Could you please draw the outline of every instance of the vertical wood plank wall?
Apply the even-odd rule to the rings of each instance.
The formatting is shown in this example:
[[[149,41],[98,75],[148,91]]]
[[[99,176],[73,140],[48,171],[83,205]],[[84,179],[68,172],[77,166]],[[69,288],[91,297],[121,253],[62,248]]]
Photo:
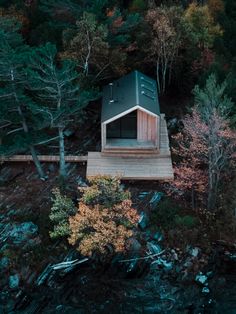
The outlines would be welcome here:
[[[138,110],[137,113],[137,122],[138,126],[137,139],[140,141],[152,141],[155,143],[159,142],[158,141],[157,138],[158,134],[157,129],[157,118],[146,113],[140,110]]]

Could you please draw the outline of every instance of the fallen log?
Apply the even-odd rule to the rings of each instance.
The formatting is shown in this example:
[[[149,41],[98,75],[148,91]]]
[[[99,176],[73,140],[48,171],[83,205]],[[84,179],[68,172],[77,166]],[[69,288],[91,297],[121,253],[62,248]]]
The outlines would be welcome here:
[[[53,270],[57,270],[62,269],[71,268],[77,265],[85,262],[89,260],[89,258],[85,258],[81,260],[75,259],[77,260],[63,262],[56,264],[55,264],[51,266]]]

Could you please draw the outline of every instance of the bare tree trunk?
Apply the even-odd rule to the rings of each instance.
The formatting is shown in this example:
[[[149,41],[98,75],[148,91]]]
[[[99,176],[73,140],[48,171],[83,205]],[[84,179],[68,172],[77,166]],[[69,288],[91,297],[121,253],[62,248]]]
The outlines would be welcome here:
[[[38,173],[41,179],[45,180],[48,177],[45,175],[40,162],[39,160],[35,149],[34,146],[31,145],[30,148],[30,150],[34,163]]]
[[[167,68],[167,64],[165,63],[163,67],[162,76],[162,94],[166,93],[165,92],[166,84],[166,76]]]
[[[195,191],[194,186],[193,184],[191,192],[192,205],[192,209],[194,212],[195,208]]]
[[[208,210],[213,211],[215,210],[217,197],[218,189],[219,177],[215,170],[216,169],[209,169],[209,183],[208,200]]]
[[[40,178],[44,180],[47,178],[47,177],[44,172],[40,162],[37,155],[35,148],[33,145],[30,145],[30,150],[33,160],[33,161],[35,165]],[[22,126],[25,133],[28,134],[29,132],[28,126],[25,120],[25,118],[20,106],[19,104],[17,108],[22,121]]]
[[[160,84],[159,69],[159,59],[156,63],[156,71],[157,83],[159,95],[161,92]]]
[[[59,148],[60,160],[59,173],[60,175],[63,179],[66,178],[66,171],[65,154],[64,137],[63,131],[64,129],[63,127],[59,127],[58,129],[59,141]]]

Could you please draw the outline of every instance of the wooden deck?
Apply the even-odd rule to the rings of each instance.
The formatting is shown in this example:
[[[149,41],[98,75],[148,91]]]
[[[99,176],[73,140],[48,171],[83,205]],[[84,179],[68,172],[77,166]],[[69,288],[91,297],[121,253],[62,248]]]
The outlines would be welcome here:
[[[88,152],[87,173],[88,178],[98,175],[106,175],[119,176],[123,179],[132,180],[173,180],[173,171],[172,164],[170,156],[166,157],[161,157],[157,156],[151,157],[126,157],[104,156],[98,152]]]
[[[129,152],[124,149],[118,151],[112,150],[103,153],[97,152],[88,152],[87,171],[87,178],[99,175],[106,175],[119,176],[123,179],[132,180],[159,180],[168,181],[174,179],[172,163],[171,157],[167,127],[165,119],[165,115],[161,115],[160,130],[160,151],[158,152],[148,150],[143,147],[142,154],[138,149],[134,147],[134,153],[131,147],[129,147]]]

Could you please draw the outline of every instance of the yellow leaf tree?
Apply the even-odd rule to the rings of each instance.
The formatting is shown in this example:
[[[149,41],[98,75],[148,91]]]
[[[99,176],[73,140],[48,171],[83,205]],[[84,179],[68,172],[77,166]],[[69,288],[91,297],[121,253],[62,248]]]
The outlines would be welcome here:
[[[77,213],[69,218],[70,234],[68,240],[70,244],[75,246],[80,253],[87,256],[90,256],[94,253],[105,254],[110,251],[115,252],[123,252],[126,248],[126,241],[133,235],[133,231],[138,222],[139,217],[136,211],[132,206],[131,200],[129,199],[130,195],[121,188],[120,181],[118,178],[106,177],[97,177],[90,182],[91,186],[87,188],[83,189],[84,195],[79,203]]]

